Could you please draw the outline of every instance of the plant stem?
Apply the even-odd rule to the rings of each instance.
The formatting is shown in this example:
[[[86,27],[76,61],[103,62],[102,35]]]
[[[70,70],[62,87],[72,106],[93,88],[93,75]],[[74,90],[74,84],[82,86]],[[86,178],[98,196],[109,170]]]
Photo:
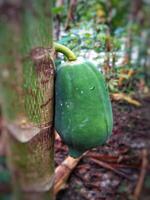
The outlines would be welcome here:
[[[61,44],[55,42],[54,45],[55,50],[56,52],[60,52],[64,54],[67,58],[69,61],[73,61],[77,60],[77,58],[73,52],[67,47]]]

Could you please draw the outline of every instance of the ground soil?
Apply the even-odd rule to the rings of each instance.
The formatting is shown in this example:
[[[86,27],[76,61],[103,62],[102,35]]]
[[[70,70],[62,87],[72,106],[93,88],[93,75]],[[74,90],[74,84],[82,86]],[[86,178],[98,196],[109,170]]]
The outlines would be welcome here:
[[[121,102],[113,102],[114,126],[112,135],[106,145],[97,148],[90,151],[84,156],[71,174],[66,186],[57,196],[57,200],[129,200],[133,199],[134,193],[138,183],[141,172],[143,169],[142,164],[144,158],[149,162],[146,166],[145,182],[140,186],[141,189],[140,194],[138,199],[143,200],[150,200],[150,158],[149,154],[150,144],[150,98],[145,98],[141,100],[142,105],[141,107],[137,107]],[[57,167],[65,158],[68,154],[68,148],[58,138],[55,143],[55,163]],[[0,169],[0,173],[7,170],[3,153],[1,151]],[[7,191],[4,186],[6,184],[6,176],[3,182],[0,178],[0,190],[4,195]],[[0,139],[0,147],[3,147],[3,141]],[[146,150],[146,156],[142,155]],[[0,195],[0,199],[3,199],[1,193]]]

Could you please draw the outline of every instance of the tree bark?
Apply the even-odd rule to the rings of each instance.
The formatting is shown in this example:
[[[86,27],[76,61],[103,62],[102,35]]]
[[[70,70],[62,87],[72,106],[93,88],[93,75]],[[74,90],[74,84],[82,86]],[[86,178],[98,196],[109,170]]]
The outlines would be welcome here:
[[[68,30],[70,27],[70,22],[74,20],[74,15],[76,8],[77,4],[77,0],[70,0],[70,3],[67,17],[65,28],[65,30]]]
[[[55,32],[56,40],[59,40],[60,33],[61,29],[60,31],[61,25],[61,20],[62,22],[61,18],[61,14],[60,13],[56,15],[55,18],[55,29],[56,31]],[[62,7],[64,4],[64,0],[57,0],[56,3],[56,7]]]
[[[25,0],[27,1],[17,0],[13,1],[9,0],[3,2],[0,6],[0,17],[1,15],[0,27],[2,31],[0,34],[0,42],[2,42],[1,59],[2,63],[0,66],[1,74],[0,80],[1,84],[0,88],[3,114],[5,121],[5,125],[7,132],[7,139],[8,149],[7,147],[8,163],[9,167],[12,173],[12,183],[15,200],[26,200],[35,199],[39,200],[50,199],[48,200],[54,199],[53,191],[54,173],[54,142],[53,119],[54,73],[52,28],[51,0],[46,1],[44,0]]]
[[[143,4],[141,3],[144,1],[140,0],[135,0],[131,1],[131,7],[129,15],[129,20],[131,24],[130,25],[128,29],[128,34],[126,42],[126,46],[127,52],[126,50],[125,57],[123,63],[124,64],[131,64],[132,57],[131,53],[132,54],[133,33],[132,28],[133,23],[140,23],[142,20],[140,13]]]

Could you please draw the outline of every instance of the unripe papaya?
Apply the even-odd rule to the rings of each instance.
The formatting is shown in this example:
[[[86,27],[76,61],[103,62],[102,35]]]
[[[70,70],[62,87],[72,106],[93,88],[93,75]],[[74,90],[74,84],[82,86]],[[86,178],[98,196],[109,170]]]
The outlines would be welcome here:
[[[55,128],[61,137],[65,144],[67,144],[69,148],[69,154],[75,158],[79,156],[87,150],[98,146],[104,144],[112,132],[113,122],[112,110],[108,92],[103,75],[101,73],[91,62],[85,60],[84,62],[75,61],[69,62],[64,64],[58,68],[56,72],[55,93]]]

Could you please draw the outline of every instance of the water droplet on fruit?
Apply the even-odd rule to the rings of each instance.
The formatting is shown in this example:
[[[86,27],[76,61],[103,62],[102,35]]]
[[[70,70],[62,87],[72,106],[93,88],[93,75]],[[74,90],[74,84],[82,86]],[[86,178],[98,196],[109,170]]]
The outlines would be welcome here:
[[[88,89],[93,90],[95,89],[95,86],[93,86]]]

